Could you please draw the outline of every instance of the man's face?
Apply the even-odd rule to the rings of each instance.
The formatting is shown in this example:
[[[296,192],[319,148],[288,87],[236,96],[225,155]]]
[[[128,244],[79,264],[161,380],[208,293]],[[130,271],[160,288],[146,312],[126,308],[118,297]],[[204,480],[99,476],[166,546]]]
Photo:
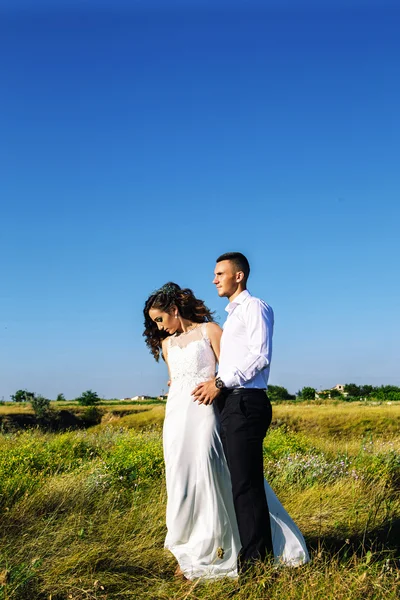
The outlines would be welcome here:
[[[165,331],[170,335],[176,333],[180,324],[179,319],[177,319],[173,313],[174,311],[169,312],[165,312],[159,309],[155,308],[151,308],[149,311],[149,315],[151,319],[155,322],[159,330]]]
[[[216,286],[218,295],[221,297],[229,297],[233,295],[237,290],[239,282],[237,281],[238,273],[235,268],[233,263],[229,260],[225,260],[217,263],[214,272],[215,276],[213,282]]]

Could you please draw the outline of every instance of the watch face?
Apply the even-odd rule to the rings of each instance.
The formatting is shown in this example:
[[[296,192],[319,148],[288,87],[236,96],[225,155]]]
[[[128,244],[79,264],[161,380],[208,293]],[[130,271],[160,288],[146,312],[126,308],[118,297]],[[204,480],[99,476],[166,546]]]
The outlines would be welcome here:
[[[221,379],[217,377],[215,380],[215,384],[218,389],[220,389],[224,388],[224,384],[222,380]]]

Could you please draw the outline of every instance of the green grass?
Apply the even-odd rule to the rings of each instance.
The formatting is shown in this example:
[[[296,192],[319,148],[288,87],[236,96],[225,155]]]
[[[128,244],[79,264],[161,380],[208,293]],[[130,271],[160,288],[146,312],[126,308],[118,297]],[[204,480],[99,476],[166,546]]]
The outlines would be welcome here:
[[[164,550],[166,498],[161,433],[164,406],[135,407],[141,412],[127,412],[125,405],[107,407],[101,424],[87,430],[53,434],[33,430],[0,435],[0,600],[51,600],[176,599],[221,599],[237,588],[233,581],[181,583],[173,578],[174,558]],[[396,599],[400,583],[398,563],[400,539],[400,461],[399,406],[370,407],[351,405],[309,407],[280,405],[274,408],[274,424],[265,440],[264,451],[266,475],[283,503],[303,531],[311,551],[312,563],[297,569],[282,569],[274,577],[268,566],[260,565],[256,578],[236,590],[235,598],[255,600],[259,598],[340,600],[373,598]]]

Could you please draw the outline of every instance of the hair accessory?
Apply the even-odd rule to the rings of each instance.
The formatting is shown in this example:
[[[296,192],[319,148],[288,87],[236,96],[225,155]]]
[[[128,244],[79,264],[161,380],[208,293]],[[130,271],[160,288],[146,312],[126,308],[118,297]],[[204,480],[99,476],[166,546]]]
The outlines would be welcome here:
[[[176,284],[171,283],[167,283],[160,288],[155,291],[154,294],[157,295],[161,293],[169,295],[175,295],[178,290],[179,290],[179,286]]]

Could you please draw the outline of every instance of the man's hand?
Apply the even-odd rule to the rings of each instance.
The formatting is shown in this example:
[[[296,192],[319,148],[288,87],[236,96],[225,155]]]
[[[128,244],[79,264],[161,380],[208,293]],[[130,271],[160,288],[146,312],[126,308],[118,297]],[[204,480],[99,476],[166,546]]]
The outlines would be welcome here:
[[[200,404],[211,405],[216,397],[220,394],[220,390],[216,388],[214,379],[201,383],[193,391],[191,395],[195,397],[193,401],[196,401]]]

